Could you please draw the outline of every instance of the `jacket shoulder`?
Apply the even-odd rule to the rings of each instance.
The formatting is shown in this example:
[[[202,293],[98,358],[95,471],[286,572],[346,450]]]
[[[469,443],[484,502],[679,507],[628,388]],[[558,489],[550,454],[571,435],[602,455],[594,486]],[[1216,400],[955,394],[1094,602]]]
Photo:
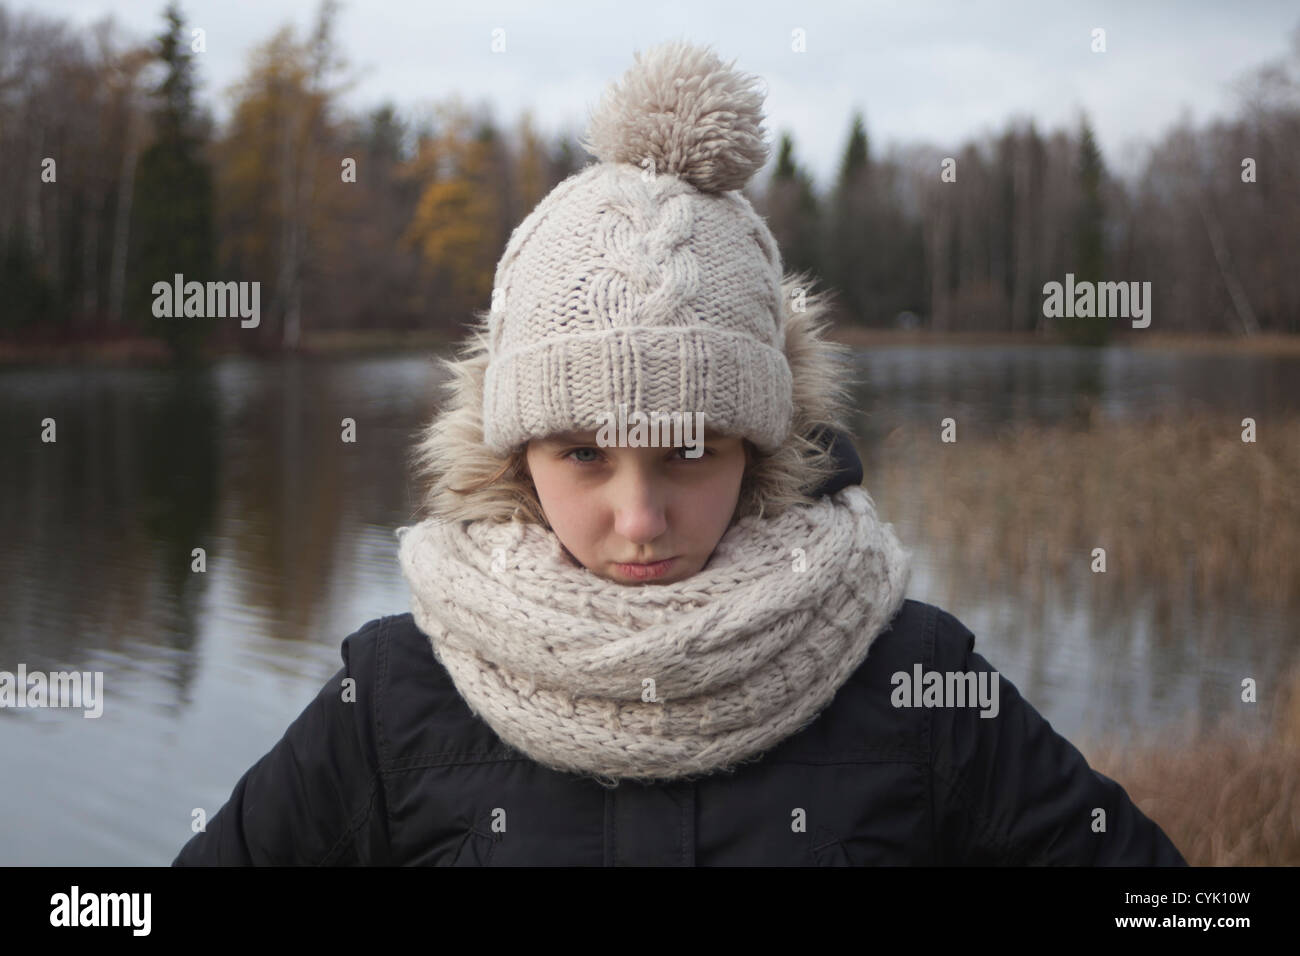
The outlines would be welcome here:
[[[911,673],[917,663],[925,670],[942,669],[946,666],[955,666],[965,659],[974,645],[974,634],[952,615],[936,605],[913,599],[905,599],[887,627],[873,640],[867,655],[846,684],[862,689],[878,690],[882,685],[889,689],[892,676],[899,672]]]
[[[823,760],[896,760],[928,764],[930,749],[930,715],[926,710],[893,706],[899,673],[912,678],[918,665],[923,671],[959,669],[974,642],[974,635],[950,614],[934,604],[906,598],[886,627],[873,640],[866,656],[813,723],[781,744],[771,756]]]
[[[928,730],[916,714],[891,706],[892,675],[900,670],[910,673],[914,662],[925,662],[932,658],[938,608],[911,599],[905,600],[885,628],[873,639],[866,656],[813,721],[781,743],[766,756],[771,761],[862,763],[897,761],[920,764],[928,761]]]
[[[483,756],[502,757],[506,748],[486,724],[471,711],[443,664],[436,658],[429,638],[415,623],[411,612],[374,619],[343,641],[343,657],[358,676],[358,685],[369,684],[373,689],[373,730],[381,771],[391,771],[472,761]]]

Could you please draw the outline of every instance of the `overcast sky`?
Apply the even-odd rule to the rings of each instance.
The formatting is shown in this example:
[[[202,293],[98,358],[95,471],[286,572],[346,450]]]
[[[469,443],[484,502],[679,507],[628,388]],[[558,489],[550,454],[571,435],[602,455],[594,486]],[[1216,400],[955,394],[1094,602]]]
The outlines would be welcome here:
[[[389,99],[409,111],[456,92],[469,102],[490,102],[499,121],[510,125],[527,108],[545,133],[582,129],[605,84],[631,65],[633,51],[679,36],[711,45],[724,59],[767,80],[767,126],[773,143],[783,130],[794,134],[798,157],[823,186],[837,167],[853,109],[862,110],[874,152],[891,142],[926,141],[947,147],[1000,126],[1011,116],[1034,116],[1041,131],[1075,125],[1082,109],[1090,113],[1108,164],[1121,173],[1132,169],[1147,145],[1186,111],[1196,123],[1237,112],[1234,84],[1253,67],[1286,54],[1300,14],[1296,0],[1106,2],[1071,0],[904,2],[869,0],[595,2],[591,0],[481,0],[467,3],[432,0],[345,0],[337,32],[358,83],[344,102],[359,110]],[[287,23],[304,33],[316,13],[313,0],[182,0],[188,25],[205,29],[207,49],[200,61],[203,95],[220,120],[229,114],[225,89],[245,71],[249,50]],[[85,25],[112,12],[120,25],[142,38],[159,30],[164,0],[6,0],[10,11],[35,10]],[[1093,28],[1105,29],[1106,52],[1091,52]],[[806,37],[806,53],[792,52],[792,34],[800,29]],[[505,52],[491,52],[494,30],[504,30]]]

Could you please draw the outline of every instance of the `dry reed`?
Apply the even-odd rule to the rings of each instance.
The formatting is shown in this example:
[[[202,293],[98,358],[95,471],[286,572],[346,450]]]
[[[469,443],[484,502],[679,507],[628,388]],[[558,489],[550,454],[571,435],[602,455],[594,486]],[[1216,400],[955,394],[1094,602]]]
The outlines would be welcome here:
[[[1291,608],[1300,601],[1300,419],[1259,419],[1256,443],[1242,442],[1241,419],[1192,414],[1144,422],[1105,422],[1077,431],[1060,426],[1022,425],[984,436],[961,431],[955,443],[940,443],[938,429],[899,428],[884,441],[871,489],[886,514],[913,520],[915,531],[970,567],[985,568],[991,576],[1032,583],[1035,577],[1091,570],[1094,548],[1104,548],[1107,572],[1119,578],[1111,585],[1172,595],[1190,587],[1198,600],[1212,604],[1229,598]]]
[[[1003,582],[1011,580],[1033,595],[1053,578],[1087,576],[1097,546],[1106,550],[1107,584],[1125,592],[1150,591],[1170,603],[1189,591],[1202,609],[1230,599],[1291,610],[1300,602],[1300,419],[1259,418],[1256,443],[1242,442],[1241,419],[1199,413],[1142,422],[1099,421],[1093,414],[1082,431],[1063,426],[1024,425],[982,435],[965,429],[954,444],[940,443],[938,423],[933,429],[899,428],[883,441],[868,484],[883,513],[909,526],[932,551]],[[1222,727],[1173,739],[1077,744],[1096,770],[1118,781],[1194,865],[1300,865],[1300,669],[1280,680],[1280,691],[1252,705],[1268,709],[1267,733],[1256,737]]]

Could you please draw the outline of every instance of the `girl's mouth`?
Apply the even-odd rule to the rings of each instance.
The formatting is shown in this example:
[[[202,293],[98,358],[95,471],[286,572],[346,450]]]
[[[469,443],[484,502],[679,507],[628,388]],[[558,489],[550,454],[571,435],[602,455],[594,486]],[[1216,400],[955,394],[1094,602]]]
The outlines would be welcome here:
[[[631,564],[615,563],[615,567],[621,575],[639,580],[647,580],[661,577],[667,573],[676,562],[677,558],[670,558],[650,564]]]

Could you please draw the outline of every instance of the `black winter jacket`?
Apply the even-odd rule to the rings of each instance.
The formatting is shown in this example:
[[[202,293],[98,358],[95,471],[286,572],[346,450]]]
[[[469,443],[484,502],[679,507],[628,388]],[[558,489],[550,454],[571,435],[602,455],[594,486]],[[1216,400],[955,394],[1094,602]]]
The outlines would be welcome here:
[[[1135,807],[1119,784],[1089,768],[1083,756],[999,675],[999,715],[981,718],[979,707],[896,707],[891,701],[896,671],[994,671],[973,648],[974,635],[953,616],[930,604],[907,600],[859,667],[815,721],[753,762],[689,782],[647,784],[625,780],[609,790],[590,778],[546,768],[502,742],[486,723],[472,714],[409,613],[372,621],[342,642],[342,667],[274,747],[239,780],[227,804],[182,848],[173,865],[871,865],[1187,865],[1160,827]],[[847,436],[835,435],[833,448],[841,470],[819,493],[862,482],[861,464]],[[346,679],[355,681],[354,701],[344,700]]]

